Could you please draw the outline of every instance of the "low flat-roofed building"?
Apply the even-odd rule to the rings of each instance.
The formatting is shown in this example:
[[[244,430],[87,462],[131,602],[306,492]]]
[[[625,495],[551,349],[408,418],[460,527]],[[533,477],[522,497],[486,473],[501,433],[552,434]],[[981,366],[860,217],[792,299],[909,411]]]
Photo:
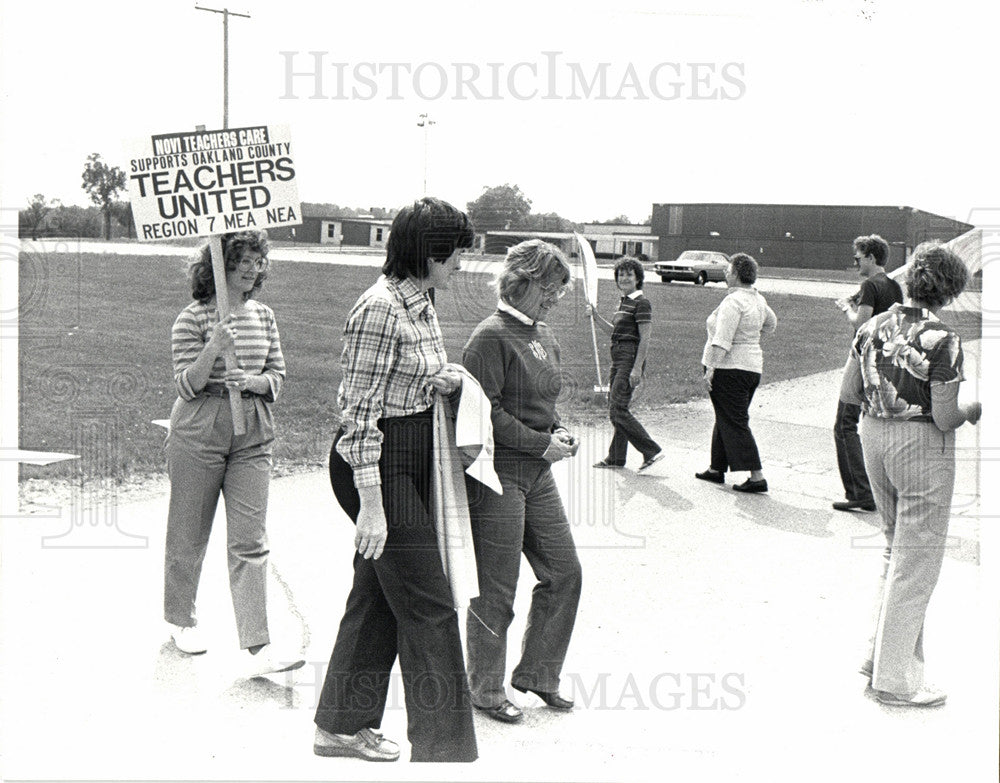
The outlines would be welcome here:
[[[970,224],[906,206],[803,205],[715,203],[653,204],[651,231],[659,238],[659,256],[662,261],[675,258],[684,250],[712,250],[726,253],[745,252],[755,257],[761,265],[800,268],[844,269],[853,267],[852,241],[858,236],[876,234],[882,236],[890,245],[889,271],[901,266],[916,245],[927,240],[949,241],[973,228]]]

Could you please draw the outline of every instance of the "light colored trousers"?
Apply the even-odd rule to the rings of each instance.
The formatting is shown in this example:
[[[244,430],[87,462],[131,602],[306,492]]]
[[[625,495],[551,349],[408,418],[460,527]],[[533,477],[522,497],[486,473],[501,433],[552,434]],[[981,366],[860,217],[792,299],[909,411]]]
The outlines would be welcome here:
[[[945,552],[955,478],[955,432],[942,432],[932,422],[889,420],[865,415],[861,422],[860,433],[867,473],[882,522],[886,543],[883,572],[879,584],[875,632],[871,642],[871,659],[874,665],[872,688],[900,695],[916,693],[924,684],[923,623],[929,601],[938,580]]]
[[[274,432],[270,406],[259,397],[242,399],[247,432],[241,436],[234,436],[229,398],[201,395],[190,401],[178,399],[172,409],[170,430],[165,445],[171,489],[166,538],[164,606],[166,622],[187,628],[196,624],[195,602],[200,576],[220,492],[225,498],[230,586],[241,649],[269,643],[266,609],[266,576],[269,551],[265,526]]]

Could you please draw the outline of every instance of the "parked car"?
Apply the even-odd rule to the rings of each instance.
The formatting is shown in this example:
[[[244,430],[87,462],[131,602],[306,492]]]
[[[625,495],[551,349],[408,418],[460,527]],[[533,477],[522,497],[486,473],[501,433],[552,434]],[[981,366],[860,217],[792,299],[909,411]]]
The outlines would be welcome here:
[[[696,250],[684,250],[676,260],[659,262],[655,263],[654,269],[663,282],[680,281],[689,281],[701,286],[707,282],[720,282],[725,280],[725,274],[729,262],[727,256],[720,252]]]

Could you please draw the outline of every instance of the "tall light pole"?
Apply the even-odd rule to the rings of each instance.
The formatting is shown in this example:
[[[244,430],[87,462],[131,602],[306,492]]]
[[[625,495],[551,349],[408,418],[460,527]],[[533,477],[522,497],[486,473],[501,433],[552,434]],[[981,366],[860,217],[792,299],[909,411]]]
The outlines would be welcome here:
[[[427,173],[428,151],[428,131],[430,126],[437,123],[430,118],[426,112],[419,115],[417,126],[424,129],[424,161],[423,184],[423,195],[427,196]]]
[[[235,16],[245,18],[250,18],[249,14],[242,14],[230,11],[226,8],[220,10],[211,8],[202,7],[195,5],[196,10],[200,10],[222,14],[223,16],[223,125],[223,129],[228,128],[228,102],[229,97],[228,82],[228,22],[229,16]]]

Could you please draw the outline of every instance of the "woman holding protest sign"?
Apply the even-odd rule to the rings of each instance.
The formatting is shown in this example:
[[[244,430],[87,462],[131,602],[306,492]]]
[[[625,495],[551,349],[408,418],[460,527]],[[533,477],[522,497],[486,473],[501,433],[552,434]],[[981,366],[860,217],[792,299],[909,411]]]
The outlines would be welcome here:
[[[221,244],[230,312],[219,318],[210,244],[206,244],[188,269],[194,301],[179,314],[172,329],[173,368],[178,397],[172,410],[165,450],[171,490],[166,539],[165,574],[165,617],[177,648],[188,654],[203,654],[207,648],[197,629],[195,602],[201,570],[220,492],[225,497],[229,575],[240,645],[253,656],[248,667],[248,676],[302,667],[304,660],[297,652],[277,651],[270,644],[266,612],[266,582],[268,551],[265,523],[274,434],[271,406],[280,392],[286,370],[273,310],[252,298],[268,275],[268,239],[264,231],[248,231],[222,235]],[[230,394],[240,394],[245,434],[235,434]],[[235,352],[235,368],[227,370],[224,353]]]
[[[595,464],[596,468],[615,468],[624,467],[629,444],[641,454],[642,460],[637,472],[646,470],[666,455],[628,408],[633,394],[642,380],[652,328],[652,307],[643,292],[644,270],[641,261],[636,257],[626,256],[615,261],[614,278],[622,296],[612,321],[605,320],[588,305],[587,311],[602,330],[611,336],[611,352],[612,364],[609,385],[609,414],[614,430],[607,456]]]
[[[478,754],[456,611],[438,550],[432,509],[433,403],[436,394],[456,392],[461,382],[458,369],[447,364],[442,335],[429,290],[446,288],[463,249],[472,246],[473,231],[466,215],[444,201],[426,197],[401,210],[392,223],[382,277],[359,298],[347,318],[341,362],[343,376],[338,395],[343,421],[330,454],[330,476],[336,498],[356,525],[353,583],[316,710],[315,754],[359,758],[370,761],[396,761],[400,747],[378,732],[387,701],[390,672],[398,654],[403,683],[412,761],[473,762]]]

